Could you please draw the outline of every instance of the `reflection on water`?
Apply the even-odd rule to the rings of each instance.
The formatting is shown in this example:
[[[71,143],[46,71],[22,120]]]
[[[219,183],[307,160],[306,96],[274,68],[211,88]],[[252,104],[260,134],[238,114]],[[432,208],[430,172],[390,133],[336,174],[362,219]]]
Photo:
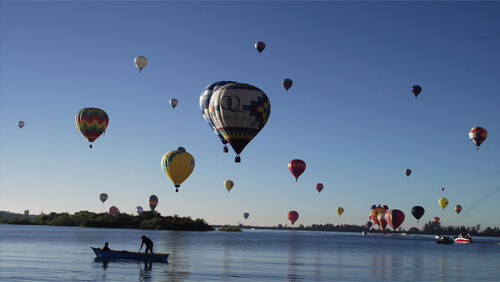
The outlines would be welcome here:
[[[378,281],[393,280],[399,281],[406,280],[426,281],[445,280],[479,281],[494,280],[500,276],[500,271],[497,266],[500,246],[491,244],[467,244],[437,245],[434,238],[422,236],[406,236],[399,238],[388,236],[364,236],[346,233],[287,230],[281,231],[257,230],[238,232],[191,232],[61,227],[35,226],[16,226],[0,225],[0,281],[68,281],[72,280],[111,281],[151,280],[156,281],[215,281],[241,279],[256,281],[290,281],[294,280],[313,281],[360,281],[369,279]],[[141,235],[152,238],[158,252],[170,253],[169,263],[137,261],[111,260],[104,261],[96,258],[89,246],[99,246],[108,241],[114,249],[130,250],[139,248]],[[54,252],[55,244],[60,250]]]

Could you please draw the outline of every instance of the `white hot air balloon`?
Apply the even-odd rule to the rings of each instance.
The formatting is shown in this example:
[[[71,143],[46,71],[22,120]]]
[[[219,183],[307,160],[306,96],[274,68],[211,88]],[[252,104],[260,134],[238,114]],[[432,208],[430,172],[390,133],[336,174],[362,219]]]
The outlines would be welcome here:
[[[138,56],[134,59],[134,63],[135,65],[140,71],[141,72],[143,68],[147,65],[148,61],[145,56]]]

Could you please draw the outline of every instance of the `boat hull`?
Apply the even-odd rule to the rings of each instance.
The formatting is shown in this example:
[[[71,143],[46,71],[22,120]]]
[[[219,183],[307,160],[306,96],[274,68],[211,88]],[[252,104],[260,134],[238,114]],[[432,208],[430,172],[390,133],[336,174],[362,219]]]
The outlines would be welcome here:
[[[97,248],[91,247],[94,252],[98,258],[103,259],[114,259],[137,260],[150,261],[163,262],[167,262],[169,254],[156,253],[154,254],[148,254],[136,252],[121,251],[109,250],[104,250]]]
[[[456,238],[455,241],[457,243],[472,243],[472,239]]]

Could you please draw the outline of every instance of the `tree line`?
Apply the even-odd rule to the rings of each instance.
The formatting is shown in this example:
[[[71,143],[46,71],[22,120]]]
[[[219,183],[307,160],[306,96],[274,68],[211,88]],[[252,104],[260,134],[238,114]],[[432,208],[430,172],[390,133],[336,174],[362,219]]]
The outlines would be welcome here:
[[[194,220],[190,217],[180,217],[176,215],[172,216],[163,216],[159,213],[154,211],[145,211],[136,216],[123,213],[115,215],[107,213],[96,213],[85,211],[81,211],[74,214],[64,213],[57,213],[53,212],[49,214],[41,214],[31,219],[23,216],[17,217],[11,220],[2,219],[0,223],[44,225],[61,226],[95,227],[104,228],[119,228],[142,229],[165,230],[203,231],[209,231],[214,229],[202,219],[196,219]]]

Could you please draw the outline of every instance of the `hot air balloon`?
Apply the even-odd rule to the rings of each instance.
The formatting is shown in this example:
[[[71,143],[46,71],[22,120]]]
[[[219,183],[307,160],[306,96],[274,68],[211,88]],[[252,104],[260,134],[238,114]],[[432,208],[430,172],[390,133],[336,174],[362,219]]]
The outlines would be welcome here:
[[[405,214],[400,210],[394,209],[390,210],[388,210],[385,214],[385,218],[388,224],[392,227],[394,231],[402,224],[405,218]]]
[[[377,217],[379,224],[379,225],[383,231],[385,231],[387,224],[387,222],[385,218],[385,213],[379,213],[377,216]]]
[[[440,218],[438,217],[434,217],[433,220],[433,222],[438,223],[440,222]]]
[[[316,185],[316,189],[318,192],[319,194],[323,189],[324,187],[322,183],[317,183]]]
[[[448,203],[448,199],[444,198],[440,198],[438,202],[439,204],[443,209],[443,211],[445,207],[446,208],[449,202]]]
[[[218,88],[214,91],[210,100],[209,113],[216,129],[232,147],[236,154],[235,162],[240,163],[240,154],[246,146],[260,131],[266,124],[269,118],[271,109],[270,101],[265,93],[258,88],[249,84],[239,83],[229,83]]]
[[[294,211],[289,211],[288,214],[288,219],[291,223],[293,227],[293,225],[297,220],[298,220],[299,216],[298,212]]]
[[[106,112],[100,109],[96,108],[83,108],[76,114],[75,118],[75,122],[78,129],[87,140],[91,143],[95,141],[100,135],[104,133],[106,129],[109,122],[109,118]],[[92,149],[92,143],[88,146]]]
[[[408,178],[410,176],[412,172],[411,169],[406,169],[404,172],[404,173]]]
[[[18,121],[18,123],[17,124],[20,129],[22,129],[24,127],[25,123],[24,121]]]
[[[457,213],[458,215],[462,210],[462,209],[461,205],[456,205],[454,209]]]
[[[170,99],[169,104],[173,107],[171,108],[175,108],[177,106],[178,102],[178,100],[174,98]]]
[[[148,61],[145,56],[137,56],[136,58],[135,56],[134,62],[135,66],[142,72],[142,69],[147,65]]]
[[[110,214],[114,215],[118,215],[120,213],[118,208],[115,206],[111,206],[108,210],[107,212]]]
[[[101,193],[99,197],[99,198],[103,204],[108,198],[108,195],[105,193]]]
[[[422,89],[421,88],[419,85],[414,85],[411,89],[411,91],[414,95],[416,99],[417,97],[420,93]]]
[[[209,112],[210,100],[213,94],[214,90],[216,90],[220,87],[224,85],[229,83],[233,83],[233,81],[219,81],[207,85],[200,96],[199,103],[200,109],[203,117],[211,128],[221,141],[224,145],[223,152],[226,153],[228,152],[227,143],[228,143],[215,127],[215,126]]]
[[[178,189],[183,182],[187,179],[192,172],[195,166],[195,161],[192,155],[187,152],[183,147],[180,147],[176,150],[168,152],[162,157],[161,164],[163,170],[167,176],[172,182],[176,188],[176,192],[178,192]]]
[[[473,127],[469,132],[469,137],[473,143],[477,146],[477,150],[479,150],[479,146],[484,142],[487,137],[487,132],[484,128],[480,127]]]
[[[139,215],[140,214],[143,212],[143,208],[141,206],[137,206],[135,209],[137,214]]]
[[[442,189],[441,187],[441,191],[444,191],[445,190],[444,186]]]
[[[249,215],[248,211],[247,213],[246,211],[243,215],[245,219],[248,219]]]
[[[297,182],[298,181],[298,177],[304,172],[306,168],[306,164],[303,160],[297,159],[292,159],[288,164],[288,168],[289,170],[295,178]]]
[[[373,224],[371,221],[367,221],[365,225],[369,230],[372,226]]]
[[[148,203],[152,211],[156,210],[155,209],[158,204],[159,200],[157,196],[155,195],[151,195],[149,198]]]
[[[264,50],[266,45],[265,44],[264,42],[259,42],[261,41],[257,42],[256,41],[255,46],[256,50],[260,53],[259,54]]]
[[[294,82],[290,79],[287,78],[283,80],[282,83],[283,87],[286,89],[287,93],[288,91],[291,87],[293,83]]]
[[[370,215],[370,219],[373,220],[374,224],[376,224],[380,226],[380,223],[378,219],[378,215],[380,214],[384,214],[388,209],[388,208],[385,204],[383,207],[379,205],[375,207],[372,206],[372,209]]]
[[[228,192],[229,194],[229,191],[233,188],[234,184],[235,183],[231,180],[226,180],[224,183],[224,185]]]
[[[341,207],[337,207],[336,210],[336,211],[340,218],[341,215],[344,211],[345,210]]]
[[[413,206],[411,212],[412,214],[417,220],[418,223],[418,220],[422,217],[425,212],[425,209],[423,207],[419,206]]]

